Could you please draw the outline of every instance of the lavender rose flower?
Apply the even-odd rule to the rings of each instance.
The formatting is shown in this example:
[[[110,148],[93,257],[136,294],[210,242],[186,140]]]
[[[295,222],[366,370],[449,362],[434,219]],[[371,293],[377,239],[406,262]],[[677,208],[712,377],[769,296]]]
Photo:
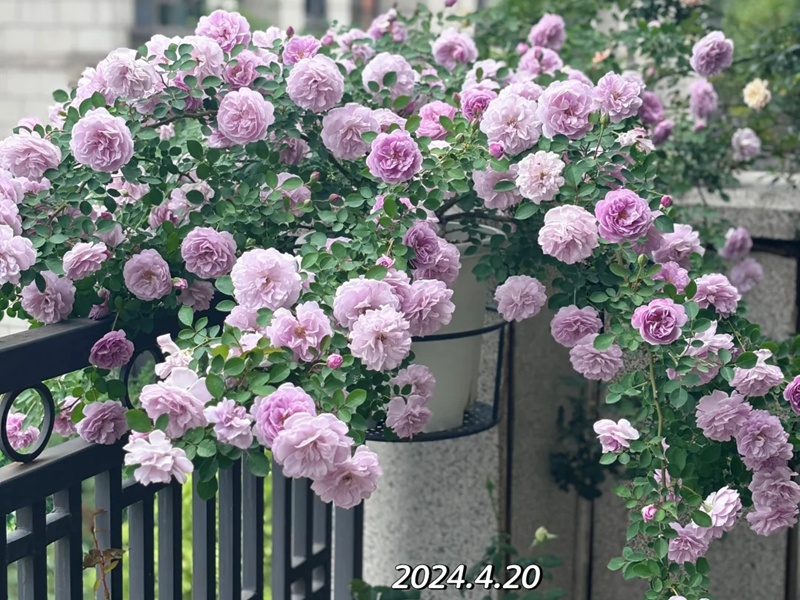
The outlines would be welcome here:
[[[40,180],[48,169],[57,169],[62,159],[61,151],[58,146],[34,133],[16,133],[0,141],[0,167],[11,173],[14,177],[23,177],[34,180]]]
[[[245,49],[240,52],[226,67],[223,76],[224,81],[230,85],[232,89],[237,90],[243,88],[249,88],[257,78],[262,75],[256,69],[261,66],[267,66],[269,63],[264,58],[252,51]]]
[[[412,393],[406,398],[399,396],[393,398],[388,404],[386,410],[386,425],[391,428],[399,438],[411,438],[415,435],[424,431],[433,412],[426,405],[428,398]]]
[[[599,233],[605,239],[612,242],[634,241],[644,236],[647,232],[653,220],[653,215],[647,202],[632,191],[623,188],[608,192],[604,198],[595,206],[595,215],[599,224]]]
[[[333,414],[327,413],[316,416],[305,413],[296,413],[286,419],[284,427],[273,441],[272,450],[275,461],[282,466],[284,475],[293,478],[307,477],[316,480],[324,478],[339,465],[349,458],[353,440],[347,436],[348,426]]]
[[[734,374],[730,383],[738,392],[746,396],[763,396],[768,393],[770,389],[781,383],[784,379],[783,374],[780,368],[776,366],[767,364],[765,361],[772,357],[772,352],[766,349],[755,350],[757,358],[757,362],[755,366],[749,369],[738,367],[734,367]]]
[[[323,55],[317,55],[313,57],[301,59],[292,69],[287,78],[287,92],[291,100],[301,108],[317,113],[323,113],[334,107],[341,101],[344,91],[344,79],[333,60]]]
[[[149,301],[161,298],[169,294],[172,288],[172,283],[168,264],[155,249],[146,249],[130,258],[123,267],[123,276],[126,287],[135,296],[141,300]]]
[[[514,78],[517,81],[524,78],[537,76],[543,74],[553,75],[563,67],[563,62],[558,54],[554,51],[548,48],[534,46],[526,51],[521,58],[518,67],[518,71]]]
[[[792,409],[796,414],[800,415],[800,376],[796,376],[793,380],[784,390],[783,395],[784,399],[788,402]]]
[[[681,328],[687,323],[688,319],[684,307],[667,298],[653,300],[649,304],[639,307],[635,310],[631,321],[632,325],[638,329],[644,341],[652,345],[668,345],[681,337]]]
[[[594,248],[599,247],[597,225],[594,216],[583,208],[572,205],[565,205],[550,209],[545,215],[544,224],[539,233],[538,241],[544,253],[551,256],[567,264],[573,264],[581,261],[591,256]]]
[[[661,265],[661,270],[653,276],[653,280],[659,280],[673,285],[678,293],[683,293],[690,280],[687,270],[683,268],[676,262],[669,261]]]
[[[396,9],[392,8],[390,10],[374,18],[368,30],[368,34],[374,39],[377,40],[385,36],[389,36],[395,42],[404,42],[407,38],[408,33],[404,24],[399,21]]]
[[[207,421],[203,412],[206,404],[212,400],[212,396],[208,391],[205,378],[199,378],[196,373],[186,367],[175,367],[164,381],[144,386],[140,395],[140,403],[150,419],[155,422],[161,415],[168,414],[168,424],[165,433],[171,438],[178,438],[182,436],[190,429],[207,426]]]
[[[313,399],[301,388],[289,383],[282,383],[277,390],[264,397],[256,397],[250,411],[255,423],[253,430],[259,443],[271,449],[275,439],[282,430],[287,419],[294,414],[302,413],[316,416],[316,409]]]
[[[602,323],[596,310],[592,307],[579,308],[574,305],[560,308],[551,321],[551,333],[555,341],[561,345],[570,348],[575,347],[585,336],[599,333],[602,328]]]
[[[766,506],[768,507],[758,508],[752,512],[748,513],[746,518],[752,530],[758,535],[769,536],[784,532],[795,525],[797,522],[798,506],[786,506],[774,507]]]
[[[34,265],[36,261],[37,253],[33,248],[32,242],[26,238],[15,236],[12,228],[4,224],[0,224],[0,285],[11,282],[16,285],[20,282],[21,273]]]
[[[536,101],[540,98],[544,88],[538,84],[532,81],[518,81],[510,84],[503,88],[499,93],[499,97],[516,96],[520,96],[532,101]]]
[[[731,141],[733,160],[739,162],[745,162],[753,159],[761,153],[761,141],[757,134],[750,128],[740,128],[733,135]]]
[[[6,432],[12,449],[18,451],[30,446],[36,442],[40,436],[40,430],[36,427],[31,425],[23,427],[27,415],[15,411],[11,411],[6,420]]]
[[[236,301],[244,307],[256,310],[263,308],[276,309],[290,306],[296,302],[300,295],[302,287],[302,280],[298,271],[298,265],[292,256],[278,251],[273,248],[267,249],[253,249],[242,254],[236,262],[231,272]]]
[[[742,509],[742,505],[739,493],[727,486],[725,486],[707,497],[699,509],[710,516],[712,520],[712,525],[709,529],[709,535],[713,539],[722,537],[723,533],[732,530],[735,526]]]
[[[142,99],[156,91],[161,83],[153,65],[143,58],[137,58],[136,50],[125,48],[120,48],[113,51],[97,65],[97,75],[105,82],[105,88],[117,97],[136,100]]]
[[[415,279],[437,279],[449,285],[453,284],[458,277],[461,268],[460,253],[457,247],[453,244],[441,238],[438,238],[438,247],[435,261],[431,264],[427,265],[417,265],[413,272]]]
[[[108,257],[108,251],[105,243],[92,243],[78,242],[72,249],[65,253],[63,260],[63,267],[66,277],[75,281],[82,279],[101,269],[102,264]]]
[[[305,58],[310,58],[316,55],[322,46],[321,42],[312,35],[304,35],[302,36],[294,36],[285,42],[282,57],[283,63],[287,65],[295,64]]]
[[[453,71],[458,64],[468,64],[473,62],[477,59],[478,51],[474,41],[469,35],[459,32],[453,28],[446,28],[432,44],[433,57],[436,63],[442,66],[449,71]]]
[[[553,199],[565,182],[562,174],[566,165],[555,152],[538,151],[525,157],[518,163],[516,182],[522,196],[531,200],[536,204]]]
[[[297,305],[295,315],[285,308],[280,308],[274,312],[272,321],[265,331],[273,347],[286,347],[292,350],[295,361],[304,361],[309,362],[319,355],[322,343],[325,338],[333,335],[329,319],[316,301],[309,301]]]
[[[311,488],[320,498],[324,502],[331,502],[336,506],[343,509],[353,508],[372,495],[377,488],[377,483],[383,472],[379,464],[377,455],[365,446],[359,446],[353,456],[343,461],[321,478],[313,481]]]
[[[690,523],[685,527],[681,526],[677,523],[671,523],[670,526],[678,533],[677,537],[673,538],[669,541],[668,554],[669,560],[680,564],[687,562],[694,563],[707,552],[711,540],[708,529],[699,527],[694,523]]]
[[[613,72],[607,72],[598,82],[592,93],[596,106],[603,115],[607,115],[612,123],[618,123],[625,119],[637,115],[642,104],[641,94],[644,90],[644,84],[638,78],[617,74]]]
[[[731,66],[734,47],[733,41],[726,38],[722,31],[713,31],[694,44],[690,61],[691,66],[701,77],[710,77],[718,74]]]
[[[429,368],[420,364],[411,364],[406,368],[399,371],[389,382],[392,387],[397,389],[400,394],[403,394],[407,386],[409,389],[407,396],[421,396],[425,403],[434,396],[436,385],[435,378]]]
[[[380,126],[371,109],[356,103],[348,103],[343,107],[333,109],[327,113],[322,122],[323,126],[321,136],[323,143],[335,158],[342,160],[354,160],[360,158],[368,151],[370,146],[361,138],[365,132],[380,132]]]
[[[753,241],[747,229],[743,227],[729,228],[726,233],[724,247],[718,251],[721,257],[731,260],[739,260],[745,257],[752,249],[753,245]]]
[[[155,483],[170,483],[173,479],[182,484],[186,482],[188,474],[193,473],[193,465],[183,449],[174,447],[163,431],[155,430],[144,436],[133,438],[122,448],[126,451],[124,462],[126,466],[138,466],[134,471],[134,479],[145,486]]]
[[[76,430],[79,436],[87,442],[108,445],[114,444],[125,434],[128,429],[124,408],[118,402],[112,401],[93,402],[86,405],[83,410],[83,418],[76,424]]]
[[[651,137],[653,143],[656,147],[662,144],[671,136],[675,123],[672,119],[664,119],[655,125]]]
[[[243,145],[265,139],[268,127],[274,123],[274,108],[272,104],[263,98],[261,94],[248,88],[243,88],[225,95],[220,103],[217,115],[217,123],[220,133],[232,142]]]
[[[177,299],[180,304],[191,307],[194,311],[205,311],[210,309],[215,292],[214,287],[210,282],[197,280],[191,283],[179,292]]]
[[[604,350],[600,350],[594,347],[594,341],[598,334],[590,334],[578,342],[570,351],[570,360],[574,369],[589,380],[610,381],[624,366],[621,349],[616,343]]]
[[[701,276],[696,281],[697,291],[693,299],[701,308],[713,306],[718,314],[723,317],[729,316],[736,312],[741,296],[737,290],[724,275],[716,273]]]
[[[402,314],[390,306],[384,306],[380,308],[369,310],[359,317],[353,325],[349,335],[350,342],[349,346],[353,356],[360,359],[368,370],[381,371],[396,369],[408,355],[411,347],[411,336],[409,323]]]
[[[593,428],[602,446],[603,453],[618,453],[630,447],[630,441],[639,439],[640,435],[638,431],[633,427],[627,419],[620,419],[617,423],[609,419],[601,419],[594,423]]]
[[[528,40],[531,46],[540,46],[552,49],[557,52],[560,51],[566,39],[565,24],[564,19],[559,15],[548,13],[544,13],[540,19],[531,29],[528,36]]]
[[[45,271],[40,274],[46,283],[45,290],[41,292],[34,282],[24,287],[21,293],[21,300],[22,308],[38,321],[44,324],[53,324],[66,319],[72,311],[75,298],[75,287],[70,279],[59,277],[51,271]]]
[[[747,419],[752,409],[743,396],[735,392],[729,395],[722,391],[716,390],[709,395],[704,396],[699,400],[696,410],[696,417],[697,425],[708,439],[720,442],[730,441]]]
[[[409,180],[421,169],[422,161],[422,155],[417,144],[409,133],[404,130],[396,130],[389,133],[381,133],[373,140],[370,153],[367,158],[366,163],[372,175],[390,184],[398,184]]]
[[[735,265],[730,271],[729,276],[730,281],[736,288],[741,295],[754,289],[763,279],[764,273],[762,266],[754,258],[745,258]]]
[[[252,425],[253,421],[252,417],[248,415],[245,407],[237,404],[234,400],[222,399],[217,405],[204,408],[204,416],[208,422],[214,424],[214,434],[219,442],[241,449],[246,450],[252,445],[253,439]]]
[[[375,55],[375,51],[370,43],[372,39],[367,33],[360,29],[354,28],[341,35],[336,39],[339,49],[342,53],[350,52],[354,60],[365,63]]]
[[[471,121],[478,120],[482,117],[491,101],[497,97],[498,93],[487,87],[480,85],[462,89],[460,106],[464,117]]]
[[[718,103],[718,96],[712,84],[705,79],[697,79],[691,83],[689,88],[690,98],[690,110],[693,117],[697,120],[705,120],[717,109]]]
[[[472,171],[473,188],[477,196],[483,200],[486,207],[494,209],[504,210],[521,202],[523,198],[517,186],[510,190],[504,191],[496,191],[495,188],[500,181],[515,181],[518,173],[518,169],[517,165],[510,165],[509,170],[504,172],[496,171],[487,166],[485,171]]]
[[[132,135],[123,118],[113,116],[104,108],[96,108],[87,112],[73,127],[70,149],[77,162],[88,166],[95,171],[113,173],[127,164],[132,157],[134,152]]]
[[[515,155],[531,148],[538,142],[542,132],[541,122],[537,114],[537,103],[520,96],[509,95],[504,97],[500,96],[490,102],[480,123],[480,130],[487,136],[489,144],[500,144],[504,151],[510,155]]]
[[[80,400],[73,396],[66,396],[58,408],[58,413],[54,422],[53,432],[65,438],[76,434],[76,425],[72,420],[72,412]]]
[[[400,310],[400,301],[389,284],[385,281],[366,279],[362,276],[348,281],[339,286],[335,294],[333,308],[333,316],[342,327],[351,328],[359,317],[363,315],[366,311],[384,306],[388,306]]]
[[[778,466],[773,468],[757,470],[753,475],[749,488],[752,493],[753,502],[756,507],[796,507],[800,501],[800,485],[791,480],[798,475],[790,468],[786,466]]]
[[[755,471],[774,461],[788,461],[793,456],[792,447],[788,442],[788,434],[784,429],[779,418],[764,410],[752,410],[735,435],[738,451],[748,469]]]
[[[420,279],[412,283],[403,293],[400,309],[409,323],[409,331],[411,335],[423,337],[433,334],[451,321],[455,306],[451,300],[453,290],[448,289],[444,282],[431,279]]]
[[[664,120],[664,108],[658,95],[654,92],[648,91],[644,91],[641,96],[642,102],[638,115],[645,124],[651,125],[655,125]]]
[[[187,271],[204,279],[212,279],[229,274],[236,260],[236,244],[230,232],[218,232],[209,227],[197,227],[187,234],[181,245],[181,255],[186,264]]]
[[[365,89],[370,92],[376,93],[369,84],[373,81],[379,91],[387,87],[383,82],[388,73],[396,73],[396,81],[388,87],[392,100],[402,96],[413,96],[416,78],[415,72],[406,59],[400,55],[383,52],[376,55],[364,68],[362,72],[362,82]]]
[[[494,298],[498,305],[498,312],[507,321],[521,321],[532,317],[539,313],[546,303],[547,299],[545,286],[537,279],[526,275],[510,277],[495,290]]]
[[[444,116],[452,121],[455,117],[457,111],[456,107],[438,100],[424,105],[419,109],[420,123],[415,134],[419,137],[428,137],[434,140],[440,140],[446,137],[447,131],[441,123],[440,117]]]
[[[250,26],[247,20],[239,13],[219,9],[214,11],[209,15],[200,18],[195,30],[196,35],[210,38],[217,42],[224,51],[229,52],[237,45],[247,46],[251,39]]]
[[[134,344],[127,337],[124,331],[118,330],[106,334],[94,344],[90,352],[89,359],[90,363],[102,369],[111,369],[123,366],[129,362],[133,356],[134,350]]]
[[[537,115],[542,124],[542,133],[546,138],[551,139],[556,135],[564,135],[571,139],[578,139],[584,136],[593,127],[588,118],[593,109],[594,104],[591,87],[575,80],[568,80],[561,82],[555,82],[546,88],[539,99]]]
[[[692,254],[704,255],[705,249],[700,242],[699,235],[690,225],[682,224],[674,224],[673,232],[665,233],[661,236],[661,245],[652,252],[654,261],[659,263],[674,262],[685,268],[691,267],[690,259]]]

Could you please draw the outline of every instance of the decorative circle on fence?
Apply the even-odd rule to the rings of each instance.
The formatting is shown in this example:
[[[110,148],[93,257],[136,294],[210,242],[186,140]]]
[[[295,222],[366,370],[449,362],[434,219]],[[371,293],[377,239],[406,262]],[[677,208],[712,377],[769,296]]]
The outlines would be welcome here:
[[[4,394],[0,402],[0,451],[12,461],[26,463],[33,461],[44,451],[50,439],[54,428],[56,413],[54,399],[49,389],[42,382],[33,386]],[[19,396],[28,389],[37,392],[43,407],[42,427],[35,443],[25,447],[26,452],[21,452],[12,447],[8,429],[8,420],[11,414],[14,403]]]
[[[122,400],[124,406],[129,409],[133,409],[137,408],[133,403],[130,392],[130,388],[131,384],[130,380],[131,376],[138,377],[139,371],[143,366],[140,362],[141,359],[150,356],[156,364],[163,362],[165,358],[157,346],[152,348],[137,349],[130,361],[121,368],[120,377],[124,384],[125,388],[125,394]],[[155,383],[155,380],[148,382]]]

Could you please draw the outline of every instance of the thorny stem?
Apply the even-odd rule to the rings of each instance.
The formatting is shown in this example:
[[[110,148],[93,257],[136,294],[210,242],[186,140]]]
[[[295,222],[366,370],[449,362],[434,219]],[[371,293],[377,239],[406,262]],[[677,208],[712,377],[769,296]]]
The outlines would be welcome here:
[[[653,354],[649,352],[649,376],[653,394],[653,400],[658,419],[657,430],[657,436],[661,439],[663,427],[663,415],[658,398],[658,392],[655,380],[654,369]],[[662,459],[661,464],[661,475],[660,484],[662,488],[666,488],[666,468],[665,459]]]
[[[103,589],[103,593],[105,600],[110,600],[111,598],[110,592],[106,578],[105,564],[102,562],[97,566],[99,567],[101,579],[100,579]],[[97,529],[96,524],[96,518],[98,513],[97,510],[93,516],[90,531],[93,541],[93,545],[94,549],[100,552],[99,543],[96,533]]]

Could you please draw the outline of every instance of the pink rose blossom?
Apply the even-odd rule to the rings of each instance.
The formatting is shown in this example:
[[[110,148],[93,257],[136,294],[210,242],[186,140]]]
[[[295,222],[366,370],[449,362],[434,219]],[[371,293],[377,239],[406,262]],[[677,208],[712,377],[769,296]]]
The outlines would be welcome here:
[[[652,521],[655,517],[658,510],[656,506],[652,504],[650,504],[644,507],[643,507],[641,512],[643,521],[648,522]]]
[[[69,437],[76,434],[76,426],[72,419],[72,412],[77,404],[79,403],[79,399],[73,396],[66,396],[58,408],[58,413],[54,421],[53,433],[65,437]]]
[[[566,39],[565,24],[564,20],[560,15],[545,13],[535,25],[531,29],[528,36],[528,40],[532,46],[541,46],[550,48],[556,51],[560,51]]]
[[[377,85],[379,91],[386,87],[383,82],[387,74],[391,72],[396,73],[396,81],[389,87],[390,95],[393,100],[401,96],[413,96],[416,78],[414,70],[405,58],[398,54],[392,54],[385,52],[381,52],[374,57],[364,68],[362,72],[362,82],[365,90],[374,93],[369,84],[373,82]]]
[[[731,140],[732,154],[733,160],[739,162],[745,162],[753,159],[760,154],[761,148],[761,141],[757,134],[750,128],[741,128],[734,133]]]
[[[608,192],[602,200],[595,206],[595,212],[599,225],[600,235],[605,239],[612,242],[634,241],[646,235],[654,218],[647,202],[633,191],[622,188]]]
[[[127,337],[124,331],[118,330],[106,334],[94,344],[90,352],[89,359],[90,363],[102,369],[111,369],[123,366],[129,362],[133,356],[134,352],[134,344]]]
[[[14,177],[24,177],[34,180],[40,180],[48,169],[57,169],[62,159],[61,149],[49,140],[44,139],[37,134],[19,133],[9,136],[0,142],[0,167],[11,173]]]
[[[520,203],[523,198],[519,190],[516,186],[512,189],[507,191],[496,191],[495,188],[500,181],[508,181],[515,182],[518,172],[518,168],[515,164],[510,166],[508,171],[502,172],[496,171],[487,166],[486,170],[482,171],[476,170],[472,172],[473,187],[477,196],[482,199],[487,208],[503,210]]]
[[[574,369],[586,378],[591,380],[608,381],[614,378],[624,365],[621,348],[615,343],[605,350],[600,350],[594,347],[594,341],[598,334],[590,334],[578,342],[570,351],[570,361]]]
[[[16,451],[20,451],[35,443],[40,438],[40,431],[37,427],[30,425],[24,428],[23,427],[26,418],[25,414],[13,411],[8,414],[5,428],[11,448]]]
[[[106,445],[114,444],[129,430],[125,416],[126,410],[117,402],[111,400],[102,402],[93,402],[86,405],[83,410],[83,418],[76,424],[76,430],[79,436],[87,442]]]
[[[273,347],[285,347],[291,349],[294,355],[294,360],[311,361],[318,355],[324,338],[333,335],[329,319],[315,301],[311,301],[296,305],[295,315],[285,308],[280,308],[275,311],[271,324],[265,331]]]
[[[230,85],[233,90],[251,87],[254,81],[258,78],[262,76],[258,71],[258,67],[268,66],[268,61],[258,54],[246,49],[240,52],[232,61],[227,64],[223,76],[224,81]]]
[[[792,409],[796,414],[800,415],[800,376],[796,376],[792,381],[783,391],[783,397],[790,405]]]
[[[372,22],[368,30],[368,34],[374,39],[377,40],[385,36],[390,36],[394,42],[405,42],[408,33],[405,25],[398,20],[396,9],[392,8],[387,12],[377,16]]]
[[[321,42],[311,35],[305,35],[301,36],[294,36],[284,43],[284,48],[282,56],[283,63],[287,65],[293,65],[305,58],[310,58],[314,57],[322,46]]]
[[[343,358],[339,353],[334,353],[329,356],[326,362],[327,366],[332,369],[337,369],[341,367],[343,363]]]
[[[710,77],[718,74],[731,66],[734,47],[733,41],[726,38],[722,31],[713,31],[694,44],[690,61],[691,66],[701,77]]]
[[[97,65],[97,74],[105,83],[105,88],[115,96],[126,99],[139,100],[155,92],[161,83],[153,65],[144,58],[137,58],[136,50],[125,48],[120,48],[113,51]]]
[[[411,394],[406,398],[398,396],[393,398],[387,406],[386,415],[386,425],[391,428],[399,438],[411,438],[415,435],[424,431],[432,413],[426,406],[427,399],[422,396]]]
[[[317,414],[313,399],[301,388],[289,383],[282,383],[277,390],[264,397],[256,397],[250,412],[255,423],[253,430],[259,443],[267,447],[272,447],[274,440],[283,429],[286,421],[290,416],[299,413],[307,414],[313,416]]]
[[[437,279],[444,282],[448,285],[452,285],[458,277],[461,266],[460,253],[457,247],[453,244],[439,237],[437,244],[436,258],[431,264],[419,265],[415,267],[413,272],[415,279]]]
[[[350,53],[353,59],[363,64],[369,60],[375,55],[375,51],[371,44],[372,39],[367,33],[360,29],[354,28],[338,37],[337,42],[339,49],[342,53]]]
[[[335,158],[342,160],[355,160],[365,155],[371,146],[361,138],[365,132],[380,132],[380,127],[372,109],[356,103],[349,103],[344,106],[330,110],[323,119],[321,136],[322,142]]]
[[[167,414],[169,421],[165,433],[171,438],[180,438],[190,429],[207,426],[207,421],[203,413],[206,404],[211,401],[212,397],[207,388],[205,378],[199,378],[195,372],[185,367],[175,367],[164,381],[144,386],[140,395],[140,405],[154,423],[160,416]]]
[[[195,31],[196,35],[210,38],[217,42],[224,51],[229,52],[237,45],[248,45],[251,38],[249,22],[239,13],[219,9],[214,11],[209,15],[200,18]]]
[[[96,171],[112,173],[126,165],[131,159],[134,153],[133,138],[124,118],[112,116],[106,108],[96,108],[87,112],[73,127],[70,149],[77,162],[87,166]]]
[[[411,348],[411,336],[409,322],[405,319],[403,314],[390,306],[387,305],[377,309],[368,310],[356,320],[351,329],[349,336],[350,341],[349,346],[352,353],[355,357],[360,359],[368,370],[379,371],[391,370],[397,368],[408,355]]]
[[[219,442],[244,450],[249,448],[253,441],[253,433],[251,427],[253,420],[248,414],[246,408],[229,399],[222,399],[217,405],[206,407],[203,413],[208,422],[214,424],[214,434]]]
[[[697,425],[708,439],[720,442],[729,441],[747,419],[752,409],[743,396],[734,392],[730,396],[723,391],[717,390],[708,395],[703,397],[699,400],[696,410]]]
[[[742,227],[728,229],[725,238],[724,246],[719,251],[719,255],[726,259],[736,261],[744,258],[751,252],[753,245],[753,241],[747,229]]]
[[[405,368],[400,370],[389,382],[392,387],[397,389],[398,394],[403,395],[406,387],[410,388],[406,395],[411,396],[420,396],[426,402],[432,398],[435,392],[436,382],[432,373],[428,367],[420,364],[412,364]]]
[[[666,345],[674,342],[681,337],[681,328],[689,321],[684,307],[668,298],[661,298],[652,301],[646,305],[636,308],[630,323],[639,330],[640,334],[645,342],[652,345]]]
[[[32,267],[36,263],[37,253],[33,248],[32,242],[26,238],[15,236],[12,228],[4,224],[0,224],[0,285],[11,282],[16,285],[20,282],[21,273]]]
[[[658,146],[667,141],[671,135],[675,126],[675,122],[671,119],[664,119],[655,125],[652,132],[651,138],[654,145]]]
[[[730,383],[738,392],[746,396],[762,396],[768,393],[770,389],[781,383],[784,379],[783,374],[780,368],[776,366],[767,364],[766,360],[772,357],[772,352],[765,349],[755,350],[757,357],[757,363],[754,367],[747,369],[740,367],[734,367],[734,376]]]
[[[259,93],[248,88],[242,88],[225,95],[220,103],[217,115],[217,124],[220,132],[227,139],[237,144],[242,145],[259,141],[265,139],[268,127],[274,123],[274,106]]]
[[[707,552],[711,540],[708,529],[699,527],[695,523],[691,523],[684,528],[677,523],[671,523],[670,526],[678,533],[678,537],[672,538],[669,542],[668,557],[671,561],[681,564],[687,562],[694,563]]]
[[[141,300],[149,301],[161,298],[169,294],[172,289],[172,282],[169,270],[169,266],[157,251],[152,249],[147,249],[131,257],[125,264],[123,268],[123,276],[126,287],[135,296]]]
[[[444,282],[430,279],[418,279],[411,284],[403,294],[400,310],[405,316],[409,323],[409,331],[412,336],[424,337],[433,334],[451,321],[455,306],[451,300],[453,293]]]
[[[421,119],[419,126],[415,134],[418,137],[428,137],[434,140],[441,140],[446,137],[447,131],[441,123],[440,117],[446,117],[452,121],[455,117],[457,111],[456,107],[441,101],[437,100],[424,105],[419,110],[419,115]]]
[[[292,101],[302,108],[317,113],[325,112],[337,105],[342,99],[344,91],[344,79],[333,60],[323,55],[317,55],[313,57],[301,59],[292,69],[287,78],[287,92]]]
[[[297,478],[306,477],[316,480],[322,479],[350,457],[350,449],[354,441],[347,436],[348,426],[332,414],[327,413],[316,416],[306,413],[296,413],[287,418],[282,429],[275,438],[272,446],[273,458],[283,469],[283,473],[286,477]]]
[[[215,293],[214,287],[210,282],[204,281],[194,281],[179,292],[177,299],[180,304],[191,307],[194,311],[206,311],[210,309]]]
[[[607,115],[612,123],[618,123],[630,117],[637,115],[642,104],[641,94],[644,90],[644,84],[636,78],[609,72],[600,79],[593,91],[593,95],[596,106],[603,115]]]
[[[573,205],[565,205],[549,209],[544,218],[544,224],[539,232],[538,241],[544,253],[553,257],[567,264],[573,264],[584,260],[592,256],[593,250],[599,246],[597,224],[593,215],[581,207]]]
[[[396,130],[390,133],[380,133],[372,142],[370,152],[366,160],[367,167],[373,176],[390,184],[397,184],[410,180],[421,169],[422,161],[422,155],[417,144],[408,132],[404,130]]]
[[[798,506],[791,507],[787,506],[773,507],[766,507],[758,508],[752,512],[748,513],[746,517],[751,529],[758,535],[769,536],[784,532],[795,525],[797,522]]]
[[[654,125],[664,120],[664,111],[662,103],[658,95],[651,91],[644,91],[641,96],[642,102],[638,115],[645,124]]]
[[[537,115],[537,106],[535,101],[529,100],[521,96],[507,95],[509,96],[499,96],[489,103],[480,122],[480,130],[485,133],[490,144],[500,144],[505,152],[511,155],[516,155],[535,146],[541,136],[542,130],[540,119]]]
[[[653,279],[666,282],[673,285],[678,293],[683,293],[690,280],[687,270],[683,268],[676,262],[670,261],[661,265],[660,271],[653,276]]]
[[[764,274],[763,267],[754,258],[745,258],[732,267],[729,274],[729,278],[731,283],[737,290],[741,294],[752,291],[764,278]]]
[[[712,305],[721,317],[727,317],[735,313],[741,296],[737,290],[724,275],[716,273],[700,276],[695,282],[697,286],[697,292],[692,299],[702,308],[707,308]]]
[[[681,267],[688,268],[691,266],[690,259],[691,255],[695,253],[701,255],[705,255],[705,248],[701,245],[698,233],[692,229],[691,225],[681,224],[675,224],[672,232],[662,234],[661,245],[653,251],[653,259],[659,263],[674,262],[678,263]]]
[[[518,67],[518,76],[525,77],[534,77],[543,74],[553,75],[563,67],[563,62],[557,52],[550,49],[538,46],[534,46],[527,50],[521,57]]]
[[[726,532],[731,531],[735,526],[742,509],[742,505],[739,493],[727,486],[709,495],[699,509],[711,517],[712,523],[709,534],[712,539],[719,538]]]
[[[593,428],[602,446],[603,453],[618,453],[630,447],[630,441],[639,439],[639,433],[630,423],[627,419],[620,419],[617,423],[609,419],[601,419],[594,424]]]
[[[79,242],[72,249],[65,253],[63,260],[63,267],[66,277],[75,281],[82,279],[99,270],[109,255],[106,245],[102,242],[98,243],[89,243]]]
[[[209,227],[197,227],[187,234],[181,245],[181,255],[185,262],[187,271],[202,278],[209,279],[214,279],[230,273],[236,260],[236,244],[231,234],[225,231],[218,232]]]
[[[392,287],[386,282],[361,277],[347,281],[340,285],[335,294],[333,306],[333,316],[342,327],[352,328],[357,319],[371,309],[377,309],[385,306],[400,310],[400,301],[394,293]]]
[[[311,486],[312,490],[325,502],[332,502],[336,506],[343,509],[349,509],[356,506],[364,500],[369,498],[377,488],[377,482],[382,474],[377,455],[365,446],[359,446],[353,456],[337,465],[323,477],[314,481]]]
[[[771,414],[767,410],[754,409],[749,414],[735,434],[737,449],[746,467],[754,471],[783,464],[793,457],[792,445],[788,442],[789,436],[778,417]]]
[[[273,248],[250,250],[242,254],[236,262],[231,272],[235,298],[240,305],[252,309],[268,308],[272,310],[293,305],[298,299],[301,293],[302,283],[297,264],[291,255],[282,253]]]
[[[599,333],[602,328],[602,323],[596,310],[589,306],[582,308],[572,305],[560,309],[553,317],[550,327],[552,336],[556,342],[568,348],[576,346],[585,336]]]
[[[589,120],[589,115],[593,109],[594,104],[591,87],[575,80],[568,80],[561,82],[554,82],[545,89],[538,101],[537,118],[542,124],[542,133],[546,138],[551,139],[556,135],[564,135],[571,139],[579,139],[592,129],[592,125]]]
[[[171,442],[161,430],[155,430],[144,436],[133,438],[122,448],[126,451],[124,462],[126,466],[137,466],[134,472],[134,479],[143,485],[158,483],[168,484],[174,479],[181,484],[185,483],[189,474],[193,472],[193,465],[183,449],[172,446]]]
[[[718,96],[712,84],[704,79],[697,79],[692,82],[689,87],[690,99],[690,111],[695,120],[705,120],[717,109],[718,101]]]
[[[498,95],[495,91],[481,85],[477,85],[462,90],[460,104],[461,110],[464,117],[471,121],[481,119],[491,101],[495,99]]]
[[[539,313],[547,301],[546,288],[538,279],[524,275],[510,277],[495,290],[494,298],[498,305],[498,312],[507,321],[521,321],[532,317]]]
[[[753,504],[757,507],[788,507],[795,508],[800,502],[800,485],[791,480],[798,475],[790,468],[786,466],[776,466],[778,467],[757,470],[753,475],[749,488],[752,493]]]
[[[70,279],[59,277],[50,271],[40,273],[45,282],[45,290],[40,292],[35,282],[30,283],[21,290],[21,302],[22,308],[38,321],[44,324],[53,324],[66,319],[72,311],[75,298],[75,287]]]
[[[553,152],[538,151],[523,158],[518,164],[516,183],[522,196],[531,200],[536,204],[553,199],[565,182],[562,174],[566,165],[557,154]]]
[[[257,31],[253,32],[252,37],[253,42],[257,47],[268,50],[272,50],[281,45],[285,42],[287,35],[285,31],[275,26],[270,26],[264,31]]]
[[[458,64],[468,64],[474,62],[478,56],[478,51],[474,41],[470,36],[453,28],[446,28],[432,44],[432,50],[434,59],[437,64],[442,66],[449,71],[453,71]]]

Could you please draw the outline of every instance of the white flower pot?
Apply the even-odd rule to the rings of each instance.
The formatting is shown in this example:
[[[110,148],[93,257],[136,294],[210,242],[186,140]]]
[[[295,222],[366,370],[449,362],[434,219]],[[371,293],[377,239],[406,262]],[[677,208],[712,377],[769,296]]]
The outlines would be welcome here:
[[[412,343],[416,363],[427,366],[432,372],[436,381],[435,393],[428,403],[432,415],[425,432],[433,432],[453,429],[462,425],[465,411],[477,397],[482,339],[480,335],[449,340],[429,341],[422,340]],[[484,326],[488,281],[478,282],[472,272],[482,253],[461,257],[461,269],[458,277],[451,287],[454,292],[452,300],[456,307],[451,322],[437,332],[436,336],[476,330]]]

